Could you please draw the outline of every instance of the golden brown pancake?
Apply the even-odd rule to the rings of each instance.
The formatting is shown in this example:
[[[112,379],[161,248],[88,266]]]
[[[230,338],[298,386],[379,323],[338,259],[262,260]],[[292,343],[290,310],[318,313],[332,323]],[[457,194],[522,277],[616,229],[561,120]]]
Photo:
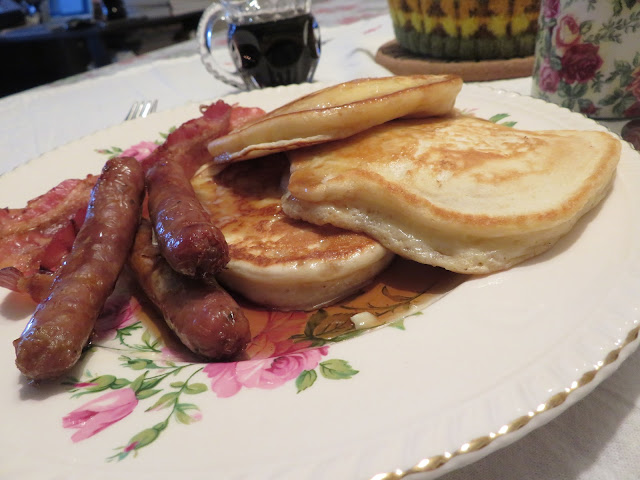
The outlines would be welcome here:
[[[212,220],[222,231],[229,245],[230,262],[218,278],[223,285],[257,303],[282,310],[310,310],[342,299],[368,283],[391,262],[393,254],[364,234],[355,233],[331,226],[319,227],[303,221],[290,219],[282,211],[280,200],[290,165],[285,157],[276,155],[226,166],[208,165],[191,179],[197,196],[211,215]]]
[[[288,192],[283,199],[283,209],[289,216],[321,225],[330,224],[369,235],[397,254],[409,259],[463,273],[487,273],[507,268],[548,249],[574,226],[577,220],[600,201],[608,190],[620,156],[620,142],[609,133],[586,131],[522,131],[468,116],[457,115],[438,119],[398,120],[381,125],[344,140],[288,152],[292,164]]]
[[[462,86],[462,78],[452,75],[416,75],[360,79],[332,86],[302,97],[279,108],[244,127],[211,141],[207,147],[216,163],[227,163],[343,138],[396,118],[409,116],[422,117],[447,114],[452,110],[455,100]]]

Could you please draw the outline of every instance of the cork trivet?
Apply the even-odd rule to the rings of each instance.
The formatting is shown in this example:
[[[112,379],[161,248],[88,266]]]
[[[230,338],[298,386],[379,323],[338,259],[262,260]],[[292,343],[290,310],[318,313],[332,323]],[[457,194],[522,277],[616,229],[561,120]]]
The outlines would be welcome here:
[[[444,61],[440,59],[432,59],[414,54],[406,50],[394,40],[381,46],[376,53],[375,61],[396,75],[425,74],[457,74],[465,81],[485,81],[514,78],[527,77],[533,73],[534,56],[500,60],[464,61]]]

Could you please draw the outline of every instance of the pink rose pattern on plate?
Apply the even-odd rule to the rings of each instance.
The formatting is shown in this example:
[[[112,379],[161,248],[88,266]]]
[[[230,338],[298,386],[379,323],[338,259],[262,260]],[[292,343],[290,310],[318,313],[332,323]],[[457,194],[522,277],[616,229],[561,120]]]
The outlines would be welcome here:
[[[144,327],[139,303],[133,298],[121,304],[117,296],[114,301],[118,308],[108,310],[108,314],[104,315],[103,339],[113,338],[113,341],[93,346],[119,352],[121,365],[132,372],[133,376],[110,374],[96,375],[86,370],[81,379],[69,378],[65,383],[74,397],[101,393],[99,397],[80,406],[65,416],[62,422],[62,427],[77,430],[71,437],[74,442],[85,440],[127,417],[142,402],[148,399],[155,399],[154,403],[143,411],[164,414],[162,420],[136,433],[107,460],[120,461],[153,443],[172,422],[188,425],[201,420],[202,414],[197,405],[184,399],[206,392],[209,388],[217,398],[227,398],[237,394],[243,388],[271,390],[294,381],[298,393],[310,388],[320,376],[330,380],[350,379],[359,372],[342,359],[322,359],[329,354],[329,347],[308,348],[308,342],[291,343],[290,337],[299,330],[301,320],[306,321],[307,315],[300,312],[287,313],[264,312],[263,332],[257,336],[248,348],[256,355],[249,360],[229,363],[199,363],[196,359],[184,364],[182,354],[164,346],[162,340]],[[259,357],[266,352],[276,356]],[[109,335],[107,325],[112,325],[113,329]]]
[[[212,363],[205,366],[203,370],[211,380],[211,389],[218,397],[223,398],[235,395],[243,388],[273,389],[281,386],[288,382],[297,378],[304,372],[304,379],[300,380],[298,392],[309,387],[308,372],[314,371],[319,364],[326,367],[327,363],[321,364],[320,359],[328,354],[327,346],[273,358],[255,359],[241,362],[223,363]],[[351,369],[345,362],[340,370],[343,373],[348,372],[346,378],[358,372]]]
[[[141,304],[131,293],[133,280],[125,273],[120,279],[98,320],[91,350],[106,350],[118,353],[121,366],[133,374],[96,374],[86,370],[79,379],[70,377],[63,382],[75,398],[87,395],[101,395],[69,412],[62,420],[63,428],[78,430],[70,436],[74,443],[85,440],[128,417],[142,401],[156,400],[143,411],[164,415],[160,421],[135,433],[106,460],[121,461],[153,443],[173,422],[188,425],[201,420],[202,414],[197,404],[184,400],[210,390],[218,398],[232,397],[244,388],[271,390],[293,382],[298,393],[310,388],[320,376],[328,380],[348,379],[359,373],[342,359],[325,359],[329,352],[328,345],[318,346],[306,338],[291,340],[308,322],[309,313],[260,311],[253,312],[253,339],[247,350],[249,360],[223,364],[203,364],[181,345],[165,343],[163,334],[150,327],[151,322]],[[114,147],[99,152],[110,156],[115,151],[128,151]]]
[[[63,418],[63,427],[68,428],[77,429],[77,432],[71,436],[72,441],[77,442],[88,438],[108,427],[108,426],[121,420],[130,414],[135,408],[138,403],[135,393],[131,388],[123,388],[123,389],[111,391],[87,403],[71,412]]]
[[[640,3],[635,0],[615,0],[608,2],[565,0],[545,0],[542,5],[536,49],[536,59],[533,75],[533,95],[589,116],[600,118],[619,118],[640,116],[640,52],[633,48],[631,58],[625,58],[629,53],[620,53],[630,38],[636,38],[640,30]],[[608,13],[610,18],[600,24],[594,20]]]
[[[124,150],[118,147],[113,146],[113,147],[97,150],[97,153],[109,155],[109,158],[120,156],[134,157],[139,161],[143,160],[151,154],[162,142],[158,142],[142,141]],[[162,138],[166,138],[166,134],[164,134]]]
[[[121,364],[110,373],[99,374],[85,369],[78,378],[70,376],[62,382],[74,398],[92,395],[100,396],[74,409],[63,418],[62,427],[77,430],[71,437],[74,442],[84,441],[135,413],[142,403],[154,402],[141,411],[163,416],[160,421],[149,419],[151,426],[134,433],[107,461],[120,461],[138,454],[141,449],[150,445],[173,423],[188,425],[203,419],[200,408],[188,399],[211,390],[213,398],[225,399],[241,393],[243,389],[271,390],[289,385],[299,394],[314,386],[318,380],[349,380],[359,373],[344,359],[328,358],[330,345],[365,333],[367,329],[357,329],[351,319],[356,312],[366,311],[393,327],[404,330],[404,316],[415,314],[413,302],[429,295],[430,289],[450,277],[435,273],[427,274],[420,270],[408,290],[392,291],[382,279],[361,296],[314,312],[279,312],[247,308],[246,313],[250,316],[252,339],[246,350],[248,360],[228,363],[202,363],[156,324],[133,292],[132,278],[123,274],[98,321],[95,338],[87,354],[100,350],[116,353]],[[104,155],[134,154],[142,161],[159,142],[140,142],[135,146],[124,150],[118,147],[95,150]],[[508,126],[514,126],[516,121],[506,120],[509,115],[501,112],[488,120]]]

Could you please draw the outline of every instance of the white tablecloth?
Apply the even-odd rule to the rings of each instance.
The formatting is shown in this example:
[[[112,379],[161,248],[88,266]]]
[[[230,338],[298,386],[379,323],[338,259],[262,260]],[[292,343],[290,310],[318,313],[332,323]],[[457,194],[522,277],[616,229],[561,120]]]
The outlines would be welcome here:
[[[0,99],[0,153],[0,175],[51,149],[98,130],[120,123],[133,99],[158,98],[160,110],[167,110],[191,101],[208,101],[233,92],[232,88],[217,81],[205,71],[196,52],[196,42],[192,40],[123,64],[114,65],[73,78]],[[508,479],[549,480],[628,480],[640,478],[640,352],[636,352],[609,378],[584,399],[554,420],[518,441],[469,466],[445,475],[444,480],[485,480]],[[360,77],[390,74],[372,60],[377,48],[394,37],[385,6],[381,0],[362,2],[343,2],[329,0],[314,2],[324,41],[322,56],[316,76],[318,82],[334,83]],[[493,87],[529,94],[531,79],[487,82]],[[612,130],[619,131],[622,123],[611,123]]]

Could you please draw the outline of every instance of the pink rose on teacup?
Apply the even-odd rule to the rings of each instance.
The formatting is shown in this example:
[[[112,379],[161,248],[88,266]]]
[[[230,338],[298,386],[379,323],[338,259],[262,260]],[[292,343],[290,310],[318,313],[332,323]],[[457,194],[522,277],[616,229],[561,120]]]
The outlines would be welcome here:
[[[546,57],[543,61],[539,71],[539,75],[538,84],[541,90],[550,93],[556,93],[560,80],[560,76],[559,72],[553,69],[550,64],[548,59]]]
[[[640,66],[637,66],[631,75],[632,79],[627,88],[640,102]]]
[[[580,38],[580,27],[575,18],[569,15],[566,15],[561,18],[558,24],[555,35],[556,46],[562,51],[571,46],[579,42]]]
[[[598,108],[596,107],[592,101],[588,101],[581,105],[580,106],[580,113],[581,113],[588,116],[596,114],[598,112]]]
[[[548,0],[543,3],[543,14],[545,18],[549,19],[553,19],[558,15],[559,9],[559,0]]]
[[[63,418],[63,427],[77,429],[78,431],[73,434],[71,438],[73,442],[78,442],[86,439],[96,434],[127,416],[133,411],[138,403],[135,392],[130,388],[127,387],[107,393],[87,403],[75,410],[71,412]]]
[[[589,43],[571,45],[572,46],[568,47],[561,59],[561,76],[564,81],[570,84],[576,82],[581,83],[585,83],[593,78],[604,62],[599,55],[599,47]]]

